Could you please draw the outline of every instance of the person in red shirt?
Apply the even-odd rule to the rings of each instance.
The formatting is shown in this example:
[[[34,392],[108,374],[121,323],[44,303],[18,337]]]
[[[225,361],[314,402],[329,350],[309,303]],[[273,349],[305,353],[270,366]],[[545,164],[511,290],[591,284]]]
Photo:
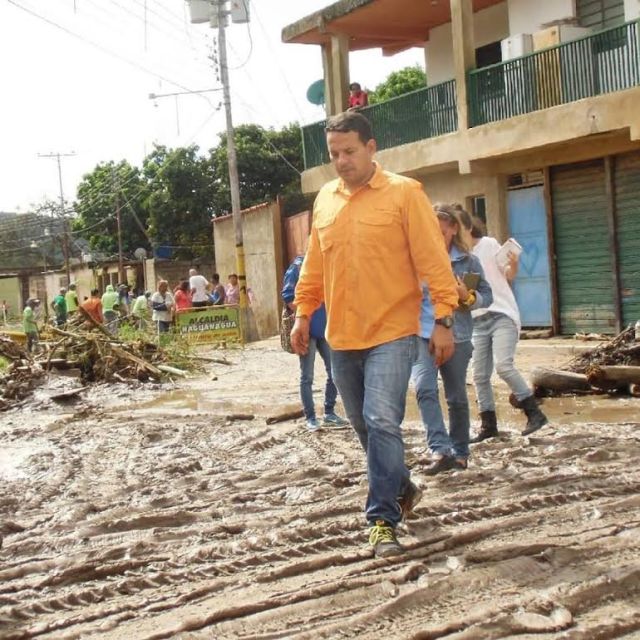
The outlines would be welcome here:
[[[191,308],[192,306],[192,302],[190,290],[189,285],[189,281],[185,280],[180,283],[180,285],[176,290],[174,296],[175,296],[176,310],[178,311]]]
[[[102,304],[99,289],[91,289],[91,297],[83,302],[81,306],[91,317],[95,321],[100,324],[103,324]]]
[[[350,89],[349,102],[348,100],[349,109],[356,109],[368,106],[368,94],[364,91],[362,89],[360,84],[356,82],[350,84],[349,89]]]

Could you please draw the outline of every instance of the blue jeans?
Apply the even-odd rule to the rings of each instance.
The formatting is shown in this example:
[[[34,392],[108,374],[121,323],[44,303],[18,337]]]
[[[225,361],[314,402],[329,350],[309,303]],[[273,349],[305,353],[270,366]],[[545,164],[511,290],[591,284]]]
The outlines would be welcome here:
[[[437,378],[438,370],[428,349],[429,341],[421,337],[419,353],[412,370],[412,376],[415,384],[416,396],[422,419],[426,429],[428,445],[432,452],[441,455],[452,455],[457,458],[469,458],[469,443],[470,421],[469,406],[466,388],[466,373],[473,349],[471,341],[456,342],[454,354],[439,370],[443,380],[445,395],[447,401],[449,417],[449,432],[447,432],[439,399]]]
[[[517,399],[522,400],[532,395],[532,391],[515,367],[514,360],[519,334],[517,326],[513,320],[504,314],[490,312],[474,319],[473,342],[474,351],[472,367],[473,371],[473,378],[480,412],[489,411],[495,411],[495,403],[491,383],[491,376],[495,365],[496,372],[509,387]]]
[[[405,490],[409,481],[409,471],[404,462],[404,447],[400,425],[404,418],[407,388],[416,351],[417,336],[410,336],[362,350],[333,351],[333,369],[334,379],[342,398],[348,419],[353,427],[367,456],[369,491],[366,506],[366,518],[371,523],[382,519],[393,527],[400,522],[401,514],[397,499]]]
[[[314,419],[316,415],[312,388],[314,376],[314,367],[316,350],[320,355],[324,362],[327,374],[327,379],[325,389],[324,410],[325,414],[334,413],[337,394],[337,390],[332,378],[331,367],[331,350],[327,341],[323,338],[316,338],[310,337],[309,342],[309,348],[307,354],[299,357],[300,363],[300,394],[304,412],[306,419]]]

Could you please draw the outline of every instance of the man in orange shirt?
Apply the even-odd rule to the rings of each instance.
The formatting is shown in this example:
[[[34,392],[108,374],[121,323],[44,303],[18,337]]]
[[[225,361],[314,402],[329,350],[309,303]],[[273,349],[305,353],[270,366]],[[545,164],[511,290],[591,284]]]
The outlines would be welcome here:
[[[80,306],[99,324],[103,324],[102,304],[100,294],[98,289],[91,289],[91,297],[83,302]]]
[[[339,177],[322,187],[314,206],[314,220],[307,252],[296,289],[296,320],[291,336],[293,350],[302,356],[309,346],[309,318],[324,300],[328,318],[326,337],[332,349],[333,376],[350,421],[367,455],[369,490],[365,513],[370,526],[370,543],[379,557],[403,553],[394,532],[403,515],[414,507],[422,493],[412,482],[404,461],[404,448],[400,426],[404,418],[406,395],[412,364],[417,353],[422,282],[427,283],[434,306],[436,325],[429,344],[438,367],[453,354],[452,315],[458,300],[456,282],[435,214],[419,182],[384,171],[372,160],[377,147],[367,118],[356,112],[347,112],[330,118],[326,130],[330,157]]]

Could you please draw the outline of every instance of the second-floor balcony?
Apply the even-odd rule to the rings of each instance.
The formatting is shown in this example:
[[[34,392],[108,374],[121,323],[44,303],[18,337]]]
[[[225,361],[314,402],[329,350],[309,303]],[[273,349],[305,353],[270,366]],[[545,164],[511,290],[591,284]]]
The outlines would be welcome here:
[[[451,80],[440,84],[416,90],[395,98],[363,108],[359,111],[368,118],[374,131],[378,149],[381,150],[424,139],[442,135],[457,130],[457,119],[455,81]],[[325,135],[326,119],[302,128],[303,146],[305,170],[329,162]]]
[[[640,86],[640,20],[632,22],[501,63],[470,71],[467,76],[469,127],[478,127],[486,124],[600,95]],[[370,121],[380,150],[453,132],[458,130],[455,81],[424,88],[362,110]],[[328,162],[324,130],[326,120],[302,127],[305,170]]]

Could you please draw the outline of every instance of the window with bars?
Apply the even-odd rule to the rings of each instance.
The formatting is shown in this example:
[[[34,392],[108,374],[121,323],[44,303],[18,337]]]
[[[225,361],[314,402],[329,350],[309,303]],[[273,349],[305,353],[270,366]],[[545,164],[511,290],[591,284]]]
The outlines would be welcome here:
[[[625,22],[624,0],[576,0],[577,17],[580,26],[592,28],[595,30],[604,29],[621,25]]]

